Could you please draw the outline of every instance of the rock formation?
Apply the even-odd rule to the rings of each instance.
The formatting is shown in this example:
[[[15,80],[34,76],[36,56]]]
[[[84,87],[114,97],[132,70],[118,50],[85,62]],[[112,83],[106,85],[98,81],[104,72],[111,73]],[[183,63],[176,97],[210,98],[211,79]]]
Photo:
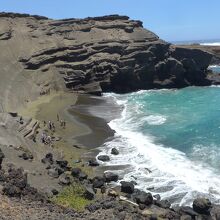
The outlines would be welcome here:
[[[13,58],[17,65],[21,68],[21,72],[29,73],[29,77],[34,77],[40,82],[35,86],[39,87],[41,82],[47,79],[51,87],[62,87],[74,90],[80,90],[85,92],[99,95],[103,92],[107,92],[111,91],[121,93],[135,91],[141,89],[166,88],[181,88],[186,86],[195,85],[201,86],[212,84],[206,77],[206,70],[212,58],[212,54],[196,49],[191,49],[178,47],[174,47],[170,44],[162,40],[156,35],[150,31],[143,28],[142,22],[131,20],[126,16],[113,15],[93,18],[54,20],[39,16],[31,16],[24,14],[0,13],[0,48],[12,48],[14,44],[21,44],[14,47]]]

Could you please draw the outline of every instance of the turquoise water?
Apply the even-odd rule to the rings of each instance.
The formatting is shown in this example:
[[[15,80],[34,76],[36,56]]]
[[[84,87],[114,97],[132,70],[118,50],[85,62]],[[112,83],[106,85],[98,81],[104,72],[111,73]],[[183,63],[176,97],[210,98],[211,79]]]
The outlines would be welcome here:
[[[188,88],[177,90],[161,90],[141,91],[134,93],[123,95],[108,94],[113,97],[119,105],[124,105],[124,110],[120,118],[114,120],[109,123],[110,127],[116,131],[114,139],[107,142],[101,147],[102,153],[110,155],[112,161],[102,164],[114,166],[127,165],[127,169],[123,169],[116,171],[123,176],[125,180],[133,180],[137,182],[137,187],[155,194],[159,193],[164,199],[168,199],[174,204],[179,204],[190,205],[195,197],[200,196],[206,196],[216,203],[220,202],[220,106],[220,87],[188,87]],[[120,155],[116,156],[111,155],[110,151],[113,146],[120,150]]]
[[[159,92],[155,91],[144,93],[141,95],[134,95],[128,98],[128,102],[132,105],[138,104],[140,107],[140,112],[146,120],[142,125],[137,128],[137,131],[142,133],[145,135],[151,135],[155,137],[154,140],[155,143],[174,148],[183,152],[189,157],[196,159],[205,161],[218,170],[220,167],[219,153],[220,145],[220,88],[213,88],[188,88],[180,90],[172,91],[167,90]],[[208,150],[214,150],[215,148],[217,155],[212,155]],[[139,115],[137,114],[133,120],[138,120]],[[159,122],[164,119],[164,124]],[[152,123],[149,119],[154,120]]]

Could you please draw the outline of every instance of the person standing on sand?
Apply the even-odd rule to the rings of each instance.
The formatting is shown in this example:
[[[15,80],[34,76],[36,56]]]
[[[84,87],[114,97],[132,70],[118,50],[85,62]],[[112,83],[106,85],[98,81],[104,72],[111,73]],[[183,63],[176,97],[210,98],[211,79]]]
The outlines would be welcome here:
[[[52,124],[50,120],[48,124],[49,124],[49,129],[52,130]]]
[[[52,125],[52,131],[55,132],[55,126],[53,122]]]
[[[57,113],[57,121],[59,121],[59,115]]]
[[[63,129],[65,129],[66,125],[66,121],[64,119],[63,124]]]

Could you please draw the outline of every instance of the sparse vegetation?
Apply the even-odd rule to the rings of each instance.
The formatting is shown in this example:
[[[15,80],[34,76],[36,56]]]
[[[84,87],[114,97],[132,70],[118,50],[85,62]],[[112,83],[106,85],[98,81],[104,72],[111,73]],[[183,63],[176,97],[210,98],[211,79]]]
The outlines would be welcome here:
[[[78,211],[82,211],[85,207],[87,205],[90,203],[91,203],[91,201],[84,198],[83,195],[84,191],[85,191],[83,187],[80,183],[74,182],[73,184],[67,187],[55,197],[51,201],[55,203],[61,205],[65,207],[69,207],[74,209]]]

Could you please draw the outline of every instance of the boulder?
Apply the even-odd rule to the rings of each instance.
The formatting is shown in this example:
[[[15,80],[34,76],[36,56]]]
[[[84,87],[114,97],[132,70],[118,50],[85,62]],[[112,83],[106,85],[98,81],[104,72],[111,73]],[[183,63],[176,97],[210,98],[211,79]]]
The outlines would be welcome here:
[[[27,186],[27,173],[24,173],[23,169],[21,168],[17,169],[11,169],[8,173],[7,179],[7,183],[11,184],[17,187],[22,190],[23,189]]]
[[[92,183],[94,188],[102,188],[100,187],[104,186],[105,182],[105,178],[100,176],[97,176],[92,179]]]
[[[52,168],[48,170],[47,173],[48,175],[54,178],[58,178],[60,174],[59,173],[58,169]]]
[[[62,168],[66,169],[68,164],[68,161],[64,160],[56,160],[56,163]]]
[[[51,191],[53,195],[58,195],[59,192],[57,191],[59,190],[53,189]]]
[[[148,193],[141,191],[136,195],[134,195],[134,200],[135,200],[137,204],[142,204],[147,205],[147,206],[152,204],[153,202],[153,198],[151,194],[152,193]]]
[[[59,184],[62,185],[70,185],[71,181],[69,176],[66,174],[64,173],[60,175],[59,178]]]
[[[171,204],[168,200],[157,200],[153,203],[156,205],[162,208],[166,208],[164,209],[170,208]]]
[[[74,177],[78,177],[81,172],[81,169],[79,168],[73,168],[71,172],[71,175]]]
[[[51,153],[47,153],[45,157],[41,160],[42,163],[47,164],[51,164],[52,165],[54,163],[53,158],[53,154]]]
[[[81,182],[82,181],[87,179],[88,175],[83,172],[80,172],[78,176],[78,178]]]
[[[113,182],[111,181],[117,182],[119,178],[120,177],[116,174],[111,172],[105,172],[104,175],[105,181],[108,182]]]
[[[122,181],[120,182],[121,184],[121,192],[128,193],[128,194],[132,194],[134,191],[134,185],[130,182]]]
[[[87,185],[86,187],[85,185],[85,190],[84,194],[83,194],[85,198],[89,200],[93,200],[95,197],[95,193],[92,187],[92,185]]]
[[[95,160],[97,159],[91,159],[88,161],[88,165],[94,167],[99,166],[99,163]]]
[[[110,157],[107,155],[101,155],[97,157],[98,159],[99,160],[105,162],[110,161]]]
[[[108,192],[108,196],[114,197],[118,197],[119,195],[115,190],[111,189],[109,189]]]
[[[197,198],[199,199],[195,199],[193,202],[193,209],[194,211],[199,213],[200,214],[209,214],[211,209],[212,205],[209,199],[205,198]]]
[[[112,148],[111,150],[111,154],[116,155],[120,154],[119,153],[119,152],[116,148]]]

